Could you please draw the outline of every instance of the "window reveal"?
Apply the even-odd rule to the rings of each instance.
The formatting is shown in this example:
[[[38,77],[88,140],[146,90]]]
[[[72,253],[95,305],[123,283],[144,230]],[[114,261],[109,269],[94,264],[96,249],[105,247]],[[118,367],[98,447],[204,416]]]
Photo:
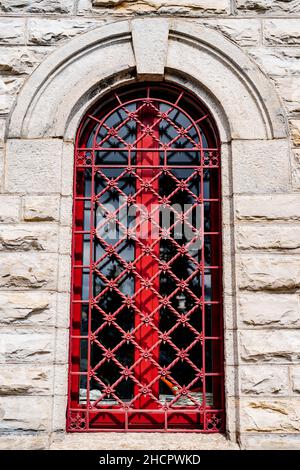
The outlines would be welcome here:
[[[221,265],[220,174],[220,153],[217,133],[209,112],[188,93],[173,86],[149,84],[120,90],[107,97],[83,119],[76,139],[74,199],[72,283],[69,390],[67,431],[127,430],[179,430],[207,432],[221,432],[224,428],[223,365]]]

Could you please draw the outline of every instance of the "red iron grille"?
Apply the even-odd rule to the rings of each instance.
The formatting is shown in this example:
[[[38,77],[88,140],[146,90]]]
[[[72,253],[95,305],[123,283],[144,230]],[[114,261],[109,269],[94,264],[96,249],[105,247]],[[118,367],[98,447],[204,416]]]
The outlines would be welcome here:
[[[220,152],[218,135],[212,118],[203,105],[187,92],[172,85],[145,85],[124,88],[107,96],[84,117],[76,139],[74,192],[69,391],[66,429],[71,432],[104,431],[169,431],[222,432],[224,428],[222,287],[221,258],[220,173]]]

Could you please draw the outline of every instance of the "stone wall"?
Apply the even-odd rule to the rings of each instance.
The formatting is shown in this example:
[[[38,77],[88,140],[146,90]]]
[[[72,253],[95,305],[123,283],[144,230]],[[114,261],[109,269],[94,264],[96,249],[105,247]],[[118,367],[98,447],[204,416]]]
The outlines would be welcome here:
[[[72,202],[72,138],[45,131],[40,138],[28,135],[23,138],[9,133],[8,122],[22,87],[47,57],[86,32],[125,18],[183,18],[189,29],[200,25],[234,43],[258,65],[278,93],[289,128],[289,141],[282,136],[264,140],[257,122],[245,122],[259,134],[256,139],[232,135],[224,145],[223,191],[224,239],[224,284],[227,421],[227,436],[177,436],[137,435],[114,435],[116,448],[234,448],[300,448],[300,129],[300,4],[298,0],[93,0],[0,0],[0,283],[0,448],[107,448],[111,439],[105,435],[66,436],[64,432],[67,381],[70,242]],[[247,98],[238,95],[224,78],[227,97],[241,102]]]

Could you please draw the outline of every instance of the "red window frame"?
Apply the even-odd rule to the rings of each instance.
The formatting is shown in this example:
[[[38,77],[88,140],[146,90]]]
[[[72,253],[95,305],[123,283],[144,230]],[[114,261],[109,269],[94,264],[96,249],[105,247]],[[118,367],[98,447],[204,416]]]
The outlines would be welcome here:
[[[225,424],[224,400],[221,241],[221,209],[220,146],[217,130],[212,117],[205,107],[187,91],[169,84],[144,84],[118,90],[96,105],[83,119],[77,134],[75,151],[71,307],[69,385],[67,417],[67,432],[122,431],[160,431],[223,432]],[[122,193],[120,172],[134,174],[135,192],[131,197],[134,205],[142,204],[151,214],[151,221],[137,213],[135,224],[146,236],[143,240],[135,239],[134,258],[130,263],[124,261],[113,244],[109,245],[100,237],[105,252],[100,260],[115,256],[127,273],[134,276],[134,296],[126,298],[114,280],[109,280],[99,267],[99,260],[95,254],[95,242],[99,243],[95,220],[97,207],[101,205],[101,197],[110,190]],[[190,184],[197,177],[198,194],[193,194],[194,205],[201,207],[202,222],[200,231],[201,245],[199,262],[193,261],[187,249],[172,239],[176,255],[166,263],[161,260],[162,228],[154,242],[151,233],[153,226],[160,226],[159,213],[151,208],[170,203],[171,196],[162,197],[160,179],[164,175],[175,184],[174,195],[184,192],[191,193]],[[190,384],[181,384],[171,376],[172,368],[160,364],[160,351],[164,342],[176,351],[175,367],[180,360],[195,371],[193,383],[201,385],[196,399]],[[179,279],[172,266],[173,261],[182,252],[189,262],[194,262],[194,271],[187,279]],[[99,306],[103,292],[110,289],[122,298],[122,305],[114,312],[109,312]],[[96,336],[109,327],[113,327],[123,334],[119,344],[110,349]],[[104,363],[119,368],[120,376],[114,384],[107,384],[97,377],[97,372]],[[194,306],[189,312],[179,313],[173,305],[174,294],[182,292],[194,299]],[[125,302],[133,312],[133,333],[125,332],[118,324],[118,312],[123,311]],[[183,326],[194,335],[190,345],[180,348],[171,337],[172,333]],[[133,397],[127,401],[117,395],[115,383],[128,379],[133,381]],[[117,349],[126,342],[133,346],[133,361],[128,368],[117,358]],[[196,155],[198,164],[178,165],[169,163],[171,152]],[[163,308],[170,309],[174,317],[171,333],[159,329]],[[175,292],[161,296],[160,285],[162,275],[169,275],[175,283]],[[126,162],[105,164],[97,161],[109,151],[117,155],[126,154]],[[119,135],[127,124],[133,122],[135,131],[133,143]],[[161,381],[173,392],[175,398],[164,402],[160,399]],[[193,346],[201,348],[201,367],[188,358]],[[167,143],[162,141],[161,130],[164,121],[174,134]],[[100,399],[92,398],[91,380],[98,380]],[[102,292],[96,295],[94,289],[95,275],[104,283]],[[103,322],[96,332],[93,323],[96,309]],[[96,346],[100,351],[101,359],[96,366],[93,362],[93,350]],[[111,126],[111,116],[121,112],[124,120]],[[189,283],[198,278],[199,296],[194,293]],[[210,264],[206,262],[205,239],[209,240]],[[100,173],[105,187],[99,192],[96,181]],[[186,138],[187,148],[176,149],[177,143]],[[191,318],[195,311],[198,316],[198,326],[191,325]],[[208,174],[209,192],[205,195],[205,174]],[[182,126],[175,120],[176,112],[186,124]],[[105,404],[112,395],[116,399],[114,404]],[[207,300],[205,291],[209,288],[213,293]],[[182,176],[185,170],[192,171],[190,177]],[[117,173],[112,177],[107,176],[113,168]],[[85,399],[81,398],[82,390],[86,390]],[[90,180],[87,194],[87,174]],[[109,142],[117,142],[117,149]],[[213,397],[209,404],[208,395]],[[196,136],[191,137],[192,130]]]

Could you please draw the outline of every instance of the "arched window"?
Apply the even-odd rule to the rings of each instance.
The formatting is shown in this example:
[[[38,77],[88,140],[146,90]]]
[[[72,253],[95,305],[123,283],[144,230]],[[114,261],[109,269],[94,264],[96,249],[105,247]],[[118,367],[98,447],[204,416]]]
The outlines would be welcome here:
[[[220,190],[220,152],[218,134],[210,113],[195,97],[183,89],[168,84],[142,84],[121,88],[103,98],[83,119],[77,134],[75,160],[70,355],[69,394],[67,421],[67,431],[121,430],[190,430],[204,432],[221,432],[224,428],[222,300]]]

